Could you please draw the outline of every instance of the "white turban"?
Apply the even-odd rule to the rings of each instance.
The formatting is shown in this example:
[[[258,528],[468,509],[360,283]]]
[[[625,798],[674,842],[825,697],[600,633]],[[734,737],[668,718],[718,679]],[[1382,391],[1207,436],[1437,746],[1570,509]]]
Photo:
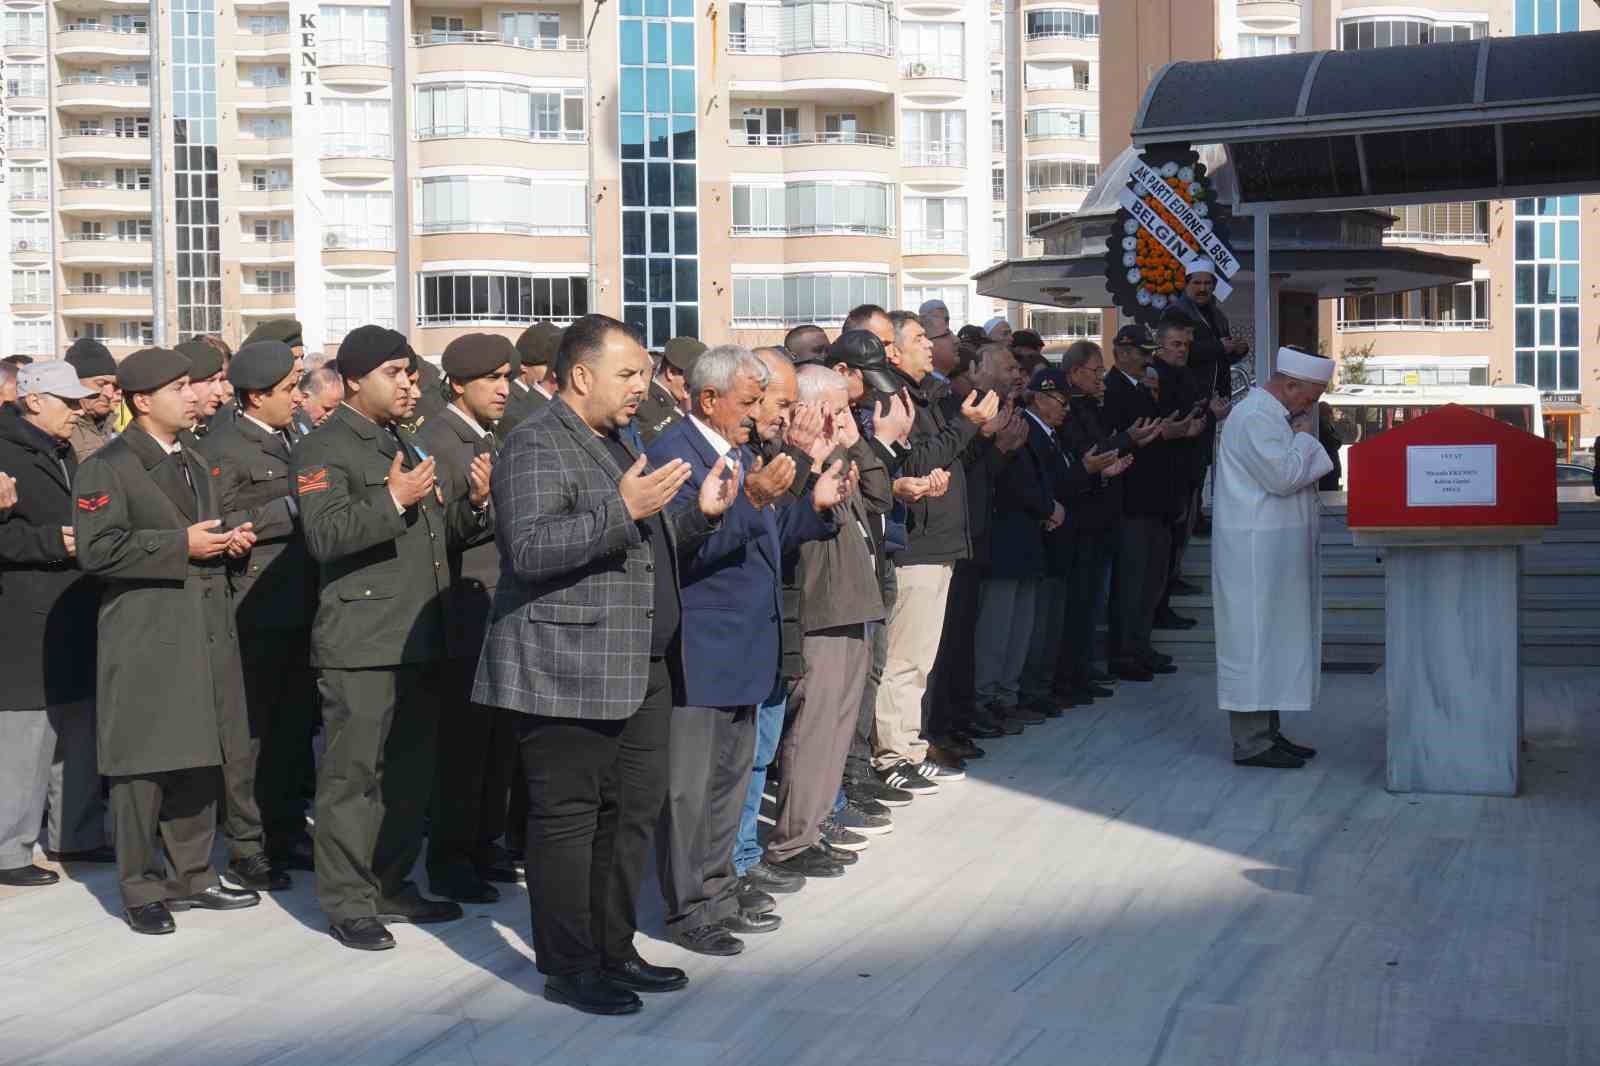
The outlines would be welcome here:
[[[1183,264],[1186,274],[1191,276],[1197,274],[1208,274],[1215,280],[1218,276],[1217,268],[1212,260],[1205,258],[1195,258]]]
[[[1333,360],[1324,357],[1303,352],[1293,348],[1283,347],[1278,350],[1275,369],[1278,373],[1301,380],[1326,385],[1331,379],[1335,365]]]

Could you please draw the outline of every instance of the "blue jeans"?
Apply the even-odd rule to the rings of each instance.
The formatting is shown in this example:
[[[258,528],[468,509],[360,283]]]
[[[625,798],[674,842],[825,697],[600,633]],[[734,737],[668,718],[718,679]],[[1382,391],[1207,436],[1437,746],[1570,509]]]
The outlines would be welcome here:
[[[758,820],[768,769],[777,752],[785,717],[788,691],[781,677],[766,701],[756,708],[757,735],[752,772],[741,817],[733,858],[736,873],[741,877],[762,858],[763,850],[758,840]]]

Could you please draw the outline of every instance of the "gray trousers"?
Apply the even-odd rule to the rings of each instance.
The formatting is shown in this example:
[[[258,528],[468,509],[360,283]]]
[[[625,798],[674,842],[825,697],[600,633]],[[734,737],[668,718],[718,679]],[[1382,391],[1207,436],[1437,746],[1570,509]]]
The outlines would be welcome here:
[[[974,643],[976,700],[979,707],[1000,706],[1013,708],[1017,705],[1021,678],[1030,646],[1038,581],[1034,579],[985,578],[980,585],[978,619]]]
[[[756,746],[755,706],[725,707],[684,706],[672,708],[669,734],[667,795],[656,843],[658,874],[668,913],[668,929],[683,932],[737,915],[737,874],[733,865],[733,855]]]
[[[110,803],[113,814],[116,855],[122,898],[128,908],[200,892],[218,884],[218,876],[209,859],[217,823],[217,807],[220,794],[220,774],[215,766],[111,778]]]
[[[98,776],[93,702],[87,701],[32,710],[0,711],[0,870],[30,865],[42,828],[46,847],[56,851],[83,851],[105,844],[105,809]]]
[[[1058,576],[1047,576],[1037,583],[1032,631],[1020,684],[1020,703],[1055,704],[1055,680],[1058,660],[1061,656],[1067,604],[1067,578]]]
[[[818,842],[821,824],[835,802],[871,659],[864,625],[858,624],[805,633],[802,648],[807,671],[788,698],[792,719],[779,747],[779,758],[783,771],[777,799],[777,817],[765,851],[769,861],[784,861]]]
[[[1272,711],[1230,712],[1229,717],[1233,748],[1234,760],[1247,759],[1263,753],[1272,747],[1280,729],[1280,715],[1277,710]]]

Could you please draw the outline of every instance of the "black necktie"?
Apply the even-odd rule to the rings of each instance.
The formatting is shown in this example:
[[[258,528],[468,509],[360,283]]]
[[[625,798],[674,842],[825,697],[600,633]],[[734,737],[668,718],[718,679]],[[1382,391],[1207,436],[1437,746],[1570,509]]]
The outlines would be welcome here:
[[[186,482],[192,491],[194,491],[194,484],[192,476],[188,467],[184,450],[180,446],[172,454],[180,469]]]

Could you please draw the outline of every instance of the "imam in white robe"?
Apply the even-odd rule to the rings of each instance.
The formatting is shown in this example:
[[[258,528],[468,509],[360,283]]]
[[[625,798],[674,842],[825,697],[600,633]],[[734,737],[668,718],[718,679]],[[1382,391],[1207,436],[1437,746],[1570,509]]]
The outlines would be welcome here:
[[[1255,387],[1223,421],[1214,476],[1212,573],[1217,659],[1218,707],[1228,711],[1309,711],[1315,702],[1320,682],[1321,630],[1318,481],[1333,465],[1316,436],[1291,430],[1288,410],[1267,391]]]

